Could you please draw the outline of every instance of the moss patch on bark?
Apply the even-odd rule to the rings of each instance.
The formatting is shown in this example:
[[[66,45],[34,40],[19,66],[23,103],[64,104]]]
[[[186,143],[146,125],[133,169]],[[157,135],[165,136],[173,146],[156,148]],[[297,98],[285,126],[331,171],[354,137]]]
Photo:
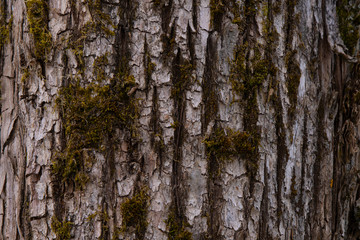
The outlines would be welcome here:
[[[56,156],[52,166],[53,173],[58,176],[65,182],[74,181],[81,190],[84,187],[88,179],[86,171],[88,165],[94,160],[88,153],[89,150],[105,151],[103,143],[111,139],[116,129],[127,130],[134,133],[134,121],[138,116],[137,101],[132,95],[128,94],[135,85],[135,79],[129,72],[125,65],[119,67],[117,74],[111,79],[106,75],[104,67],[107,63],[107,55],[95,59],[93,74],[96,80],[85,86],[81,83],[80,79],[72,79],[68,86],[62,88],[59,92],[59,96],[56,101],[57,106],[63,118],[63,124],[65,131],[66,146],[63,151],[59,152]]]
[[[360,28],[359,30],[360,22],[360,5],[355,3],[357,1],[349,0],[338,0],[336,10],[338,18],[339,29],[341,37],[343,40],[345,45],[348,49],[350,54],[353,54],[356,47],[358,43],[360,35]]]
[[[133,197],[126,200],[121,206],[121,211],[123,220],[121,232],[129,231],[131,227],[135,229],[136,239],[144,239],[146,230],[148,224],[147,219],[149,197],[145,189],[141,189],[138,193],[136,193]]]
[[[51,227],[52,231],[54,232],[56,236],[56,240],[67,240],[71,239],[71,230],[73,223],[68,221],[63,221],[61,222],[55,217],[52,218]]]
[[[33,35],[35,47],[34,55],[38,60],[45,61],[47,55],[50,51],[52,46],[52,37],[48,29],[48,5],[47,1],[43,0],[27,0],[26,3],[27,13],[27,17],[29,24],[29,29],[31,34]]]

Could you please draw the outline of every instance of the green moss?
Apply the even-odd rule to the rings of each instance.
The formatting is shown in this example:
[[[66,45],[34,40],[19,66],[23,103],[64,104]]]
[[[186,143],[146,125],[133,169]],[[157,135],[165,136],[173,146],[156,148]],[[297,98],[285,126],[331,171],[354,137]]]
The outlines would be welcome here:
[[[149,197],[145,189],[141,189],[140,191],[131,198],[127,199],[124,203],[121,204],[121,212],[123,220],[122,223],[122,232],[128,231],[130,227],[134,227],[137,240],[138,239],[144,239],[146,230],[148,223],[146,219],[147,218]]]
[[[167,36],[167,34],[162,34],[161,36],[161,40],[163,48],[164,54],[167,57],[172,57],[174,56],[173,51],[176,43],[175,36],[176,34],[175,29],[173,26],[170,36]]]
[[[137,100],[127,93],[135,86],[135,80],[133,76],[129,74],[126,64],[121,64],[117,73],[111,80],[105,73],[105,65],[108,64],[106,55],[95,60],[94,71],[95,80],[84,87],[79,79],[72,79],[68,86],[62,88],[56,101],[57,106],[63,118],[63,124],[65,131],[66,147],[56,155],[52,165],[53,173],[61,178],[64,182],[74,181],[81,190],[84,187],[88,179],[86,171],[87,166],[94,160],[88,153],[91,150],[104,151],[103,143],[110,140],[115,130],[120,129],[134,132],[134,121],[137,117],[138,113],[137,106]]]
[[[235,131],[231,129],[226,129],[218,128],[208,137],[204,141],[206,147],[207,153],[209,157],[215,157],[218,162],[222,163],[229,160],[233,157],[240,156],[248,161],[252,161],[252,156],[254,155],[259,144],[259,139],[255,137],[250,133],[246,132]]]
[[[219,30],[220,29],[223,15],[228,11],[230,11],[231,12],[233,16],[232,21],[233,23],[238,25],[240,27],[239,28],[243,29],[243,19],[241,18],[241,14],[243,9],[240,7],[236,0],[227,0],[229,1],[221,0],[210,0],[210,24],[212,28],[213,26],[215,30]]]
[[[152,3],[157,7],[161,5],[162,3],[162,1],[160,0],[152,0]]]
[[[25,68],[23,71],[21,79],[21,83],[25,84],[27,80],[30,76],[30,73],[29,68]]]
[[[102,7],[101,0],[88,0],[88,4],[90,11],[91,12],[93,21],[87,23],[85,27],[88,28],[88,32],[105,33],[106,36],[114,36],[115,32],[111,29],[116,29],[116,27],[113,23],[110,16],[103,11]]]
[[[238,95],[243,96],[245,100],[249,99],[254,96],[260,87],[267,78],[268,75],[274,76],[277,71],[272,62],[265,58],[261,57],[259,45],[251,49],[249,45],[246,41],[244,44],[240,45],[235,49],[233,62],[231,64],[231,70],[229,79],[232,86],[233,91]],[[250,54],[249,51],[253,51],[252,57],[249,57]]]
[[[210,22],[212,27],[213,26],[216,24],[220,24],[221,22],[222,15],[225,13],[226,7],[225,2],[224,4],[223,0],[210,0],[210,9],[211,17]]]
[[[2,1],[0,3],[0,50],[1,50],[3,46],[9,39],[9,35],[11,28],[12,30],[13,17],[12,15],[8,23],[6,20],[6,14],[5,7]]]
[[[114,230],[114,232],[112,236],[111,240],[116,240],[120,239],[121,233],[121,229],[117,228]]]
[[[84,54],[84,46],[86,42],[92,37],[101,35],[106,37],[110,37],[115,35],[116,25],[114,25],[109,14],[104,13],[101,2],[100,0],[87,0],[88,5],[91,15],[91,20],[87,22],[82,26],[80,31],[73,31],[69,38],[65,44],[74,54],[76,58],[78,65],[78,70],[80,75],[84,73],[85,66],[83,52]],[[72,4],[76,4],[73,1]]]
[[[192,74],[193,68],[192,64],[188,61],[186,61],[178,66],[180,70],[179,75],[174,77],[178,80],[175,80],[171,90],[171,97],[175,99],[176,101],[181,102],[184,100],[184,94],[187,88],[191,82],[192,82],[193,78]]]
[[[48,6],[47,1],[43,0],[27,0],[26,3],[27,13],[27,17],[29,24],[30,32],[33,36],[35,45],[35,53],[34,51],[35,56],[38,60],[45,61],[47,55],[50,51],[52,46],[52,37],[48,29]]]
[[[110,218],[106,210],[101,210],[100,206],[99,205],[99,210],[92,214],[87,217],[87,221],[91,222],[92,221],[96,218],[97,218],[97,221],[101,221],[101,234],[100,239],[103,240],[107,239],[107,237],[105,237],[109,235],[109,222]],[[117,232],[116,230],[115,232]]]
[[[52,217],[51,227],[52,231],[56,234],[56,239],[59,240],[67,240],[71,239],[71,234],[70,234],[73,223],[71,222],[66,221],[60,222],[56,217]]]
[[[193,239],[192,237],[192,233],[191,233],[187,230],[184,228],[187,226],[186,222],[179,220],[178,216],[177,218],[176,215],[175,208],[171,208],[170,211],[168,218],[166,221],[166,224],[169,232],[168,233],[168,239],[171,240],[189,240]]]
[[[254,150],[245,157],[252,160],[247,162],[247,169],[251,175],[255,175],[258,167],[257,163],[259,156],[258,149],[260,141],[260,130],[257,125],[258,115],[257,93],[268,77],[272,77],[276,75],[277,70],[268,56],[263,56],[260,52],[262,45],[246,42],[237,47],[234,52],[234,59],[231,64],[231,68],[229,80],[232,86],[234,93],[242,97],[241,101],[244,105],[244,115],[243,119],[244,123],[244,131],[250,135],[254,145]]]
[[[357,2],[350,0],[337,0],[337,5],[336,9],[338,18],[339,29],[341,37],[343,40],[345,45],[348,49],[350,54],[353,54],[358,43],[360,35],[359,36],[360,14],[360,5],[355,3]]]

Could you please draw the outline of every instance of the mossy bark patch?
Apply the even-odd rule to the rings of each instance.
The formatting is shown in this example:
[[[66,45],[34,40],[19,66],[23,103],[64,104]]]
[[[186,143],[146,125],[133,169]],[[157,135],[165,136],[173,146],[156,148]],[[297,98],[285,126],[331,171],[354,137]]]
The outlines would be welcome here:
[[[122,230],[123,232],[132,230],[130,228],[135,228],[136,239],[144,239],[146,230],[148,224],[147,220],[148,205],[149,197],[145,189],[141,189],[140,191],[131,198],[127,199],[121,206],[121,211],[123,220],[122,225]]]
[[[73,223],[68,221],[63,221],[61,222],[55,217],[52,218],[51,227],[52,231],[56,234],[56,240],[67,240],[71,239],[71,230]]]
[[[116,129],[128,130],[133,133],[134,127],[134,122],[137,117],[137,101],[133,96],[128,94],[135,85],[135,79],[124,66],[120,66],[118,72],[114,77],[109,80],[102,65],[107,63],[107,56],[103,56],[95,60],[94,73],[96,80],[85,86],[81,83],[80,79],[72,79],[69,86],[62,88],[56,101],[59,110],[63,118],[63,123],[65,131],[66,146],[64,150],[58,153],[52,165],[53,172],[57,175],[64,181],[74,180],[80,188],[83,188],[87,180],[86,168],[93,160],[88,153],[88,150],[96,150],[101,151],[105,150],[102,144],[107,140],[111,139]]]
[[[47,55],[50,51],[52,46],[52,37],[48,29],[48,5],[47,1],[43,0],[27,0],[26,3],[27,13],[27,17],[29,24],[30,32],[33,36],[35,45],[35,49],[34,54],[37,59],[41,61],[45,61]]]
[[[214,133],[204,140],[206,146],[207,152],[209,157],[212,156],[221,164],[229,160],[233,157],[239,156],[248,160],[246,161],[251,161],[251,157],[254,154],[259,143],[259,139],[255,138],[250,133],[238,131],[234,131],[231,129],[227,129],[217,128]]]
[[[6,20],[6,15],[5,6],[3,2],[1,0],[0,5],[0,50],[1,50],[3,46],[9,39],[9,34],[12,27],[13,18],[12,15],[8,23]]]
[[[168,239],[171,240],[193,240],[192,235],[186,228],[187,225],[185,221],[179,220],[182,218],[178,216],[177,217],[176,209],[173,207],[170,211],[168,218],[166,221],[166,224],[169,232],[168,235]]]
[[[338,18],[339,29],[341,37],[343,40],[345,45],[348,49],[350,54],[353,54],[355,49],[358,44],[360,31],[359,29],[360,23],[360,6],[357,1],[351,0],[338,0],[336,10]]]

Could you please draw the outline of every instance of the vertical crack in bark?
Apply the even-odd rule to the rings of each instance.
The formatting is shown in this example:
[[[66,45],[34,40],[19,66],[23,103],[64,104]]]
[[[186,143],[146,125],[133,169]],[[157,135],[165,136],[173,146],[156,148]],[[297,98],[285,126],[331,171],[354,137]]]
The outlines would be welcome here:
[[[305,214],[304,205],[305,182],[305,176],[306,178],[305,172],[307,163],[306,163],[308,147],[308,129],[307,125],[308,119],[308,113],[305,109],[303,128],[302,144],[301,151],[301,174],[300,191],[299,202],[298,207],[299,205],[300,210],[299,212],[301,217],[304,218]],[[307,238],[307,231],[305,231],[305,238]]]
[[[338,97],[339,106],[340,104],[338,115],[335,120],[335,129],[336,133],[334,153],[333,176],[333,183],[332,214],[333,218],[332,229],[332,234],[334,238],[338,237],[341,233],[346,239],[358,239],[360,236],[360,231],[358,227],[360,209],[359,205],[360,193],[360,188],[354,186],[359,186],[360,179],[358,175],[359,169],[356,163],[358,155],[355,152],[356,144],[358,137],[355,126],[358,122],[359,116],[358,110],[360,102],[360,86],[359,82],[360,74],[360,70],[359,63],[354,64],[345,62],[342,56],[336,56],[335,75],[335,85],[339,87],[338,91],[344,93]],[[347,226],[343,226],[344,217],[348,224]]]
[[[199,0],[193,0],[192,5],[192,17],[195,30],[196,29],[198,28],[198,5],[197,1]]]
[[[290,106],[288,109],[289,123],[288,125],[292,127],[295,117],[297,101],[298,89],[300,83],[301,71],[298,63],[296,59],[297,51],[293,46],[293,41],[295,37],[295,32],[296,24],[298,21],[299,15],[295,13],[295,7],[299,0],[286,0],[286,10],[285,31],[286,35],[285,40],[285,63],[287,71],[286,79],[286,83],[288,92],[288,96],[290,101]]]
[[[319,224],[319,205],[318,207],[319,201],[319,195],[321,190],[322,184],[320,176],[321,171],[321,167],[324,155],[324,141],[326,141],[324,126],[325,122],[325,111],[324,107],[325,103],[324,101],[324,97],[322,96],[319,103],[317,115],[317,130],[316,155],[315,161],[313,167],[313,190],[311,214],[312,214],[312,222],[318,224],[312,225],[311,239],[315,239],[321,236],[321,232],[318,231],[320,226],[316,225]]]
[[[334,130],[335,136],[334,143],[333,172],[332,209],[333,222],[332,223],[332,234],[333,238],[335,238],[339,227],[339,223],[340,211],[338,204],[339,195],[341,186],[342,164],[342,147],[340,142],[340,138],[341,130],[343,123],[342,109],[340,107],[335,117],[334,126]],[[338,105],[342,107],[343,101],[343,92],[342,88],[343,88],[342,84],[344,76],[343,75],[343,62],[341,57],[335,54],[334,73],[334,84],[336,89],[339,94],[337,101]]]
[[[221,220],[221,212],[224,201],[222,197],[223,194],[221,177],[220,172],[220,168],[218,160],[213,156],[208,156],[208,180],[207,182],[209,207],[208,218],[208,228],[207,239],[218,240],[223,239],[220,234]]]
[[[182,79],[181,66],[183,62],[180,49],[179,49],[177,55],[174,60],[172,64],[173,67],[172,72],[172,82],[176,92],[173,94],[174,100],[174,119],[175,123],[174,140],[174,157],[172,165],[173,167],[172,181],[173,189],[173,198],[175,210],[175,215],[178,221],[182,223],[185,219],[184,211],[185,211],[183,198],[185,197],[185,192],[183,192],[183,187],[181,183],[183,178],[182,175],[182,168],[181,164],[182,152],[182,148],[184,133],[185,107],[185,86],[180,83],[186,80]]]
[[[215,119],[218,111],[218,97],[216,93],[216,77],[217,79],[216,71],[218,62],[216,44],[216,39],[214,34],[210,34],[207,41],[207,45],[206,54],[204,74],[202,85],[202,90],[203,112],[201,116],[202,131],[203,136],[206,133],[209,123]],[[208,156],[207,163],[208,165],[207,169],[208,176],[207,180],[208,200],[208,208],[207,212],[208,222],[208,226],[207,239],[221,239],[220,232],[221,209],[223,204],[222,193],[222,188],[219,161],[213,156]],[[217,125],[211,130],[215,133]]]
[[[264,168],[264,187],[263,191],[261,204],[260,209],[260,213],[261,217],[259,223],[259,239],[265,239],[263,240],[271,239],[271,238],[268,233],[268,216],[269,206],[268,199],[269,195],[268,178],[267,165],[266,167],[267,161],[266,157],[265,159]]]
[[[23,208],[25,204],[26,194],[26,175],[27,157],[26,144],[24,144],[24,129],[25,129],[22,122],[23,118],[20,112],[19,113],[19,134],[21,146],[20,151],[21,158],[22,164],[20,167],[19,176],[20,192],[19,203],[17,203],[17,218],[18,230],[19,236],[21,240],[25,238],[23,234],[25,227],[25,220],[23,216]]]
[[[280,97],[276,98],[275,109],[276,114],[275,118],[276,138],[277,153],[276,170],[277,190],[276,194],[277,204],[277,223],[279,226],[282,213],[283,206],[282,201],[283,185],[285,174],[285,169],[286,163],[288,159],[288,150],[286,144],[286,134],[284,125],[283,120],[283,109],[281,99]],[[278,95],[281,96],[279,89]]]
[[[216,93],[216,75],[217,57],[216,40],[213,34],[210,34],[207,41],[207,46],[205,64],[204,75],[202,85],[203,95],[202,93],[203,109],[203,113],[201,116],[202,130],[202,134],[205,134],[209,123],[216,118],[216,115],[218,111],[218,97]]]
[[[159,175],[161,176],[162,172],[163,162],[163,157],[164,159],[163,153],[165,149],[164,141],[163,136],[163,131],[159,123],[160,112],[159,111],[158,95],[157,86],[153,86],[152,100],[152,104],[151,115],[150,124],[152,131],[150,138],[150,143],[157,153],[158,157],[157,158],[159,162],[157,165],[159,166]]]

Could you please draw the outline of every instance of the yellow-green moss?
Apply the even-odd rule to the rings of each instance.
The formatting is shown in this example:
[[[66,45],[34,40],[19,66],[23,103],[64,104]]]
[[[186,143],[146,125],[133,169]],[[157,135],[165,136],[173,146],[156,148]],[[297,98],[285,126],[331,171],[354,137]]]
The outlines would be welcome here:
[[[56,217],[52,217],[51,227],[52,231],[56,234],[56,240],[67,240],[71,239],[71,234],[70,234],[73,223],[71,222],[66,221],[60,222]]]
[[[244,44],[240,45],[235,49],[234,54],[234,59],[231,65],[231,70],[229,79],[232,86],[233,91],[238,95],[243,96],[245,100],[249,99],[256,94],[258,90],[263,83],[267,78],[268,75],[275,75],[277,70],[273,64],[268,59],[261,56],[260,51],[260,46],[256,46],[253,48],[251,48],[247,41]],[[247,56],[252,49],[253,53],[251,58]]]
[[[174,26],[171,30],[170,36],[168,36],[165,33],[161,35],[161,40],[163,48],[164,56],[167,57],[172,57],[174,56],[173,52],[176,42],[176,33],[175,28]]]
[[[137,100],[132,96],[127,94],[135,85],[135,80],[133,76],[129,74],[126,64],[121,64],[117,73],[111,80],[105,73],[105,65],[107,65],[107,57],[106,55],[95,60],[93,74],[96,80],[86,85],[82,85],[80,78],[72,79],[68,86],[62,88],[56,101],[57,106],[63,118],[63,126],[65,130],[66,147],[56,155],[52,165],[53,173],[60,177],[64,181],[74,181],[79,188],[83,188],[88,179],[85,167],[95,160],[88,153],[89,150],[104,151],[103,142],[110,140],[115,130],[120,129],[134,132],[134,121],[137,117],[138,113],[137,106]]]
[[[343,40],[345,45],[348,49],[350,54],[353,54],[356,47],[358,43],[360,35],[359,36],[360,16],[360,5],[351,0],[338,0],[336,9],[338,18],[339,29],[341,37]]]
[[[13,17],[12,15],[11,17],[8,23],[7,24],[6,18],[6,14],[5,7],[2,1],[0,3],[0,51],[3,46],[9,39],[9,34],[12,27]]]
[[[26,2],[27,14],[27,18],[29,25],[30,32],[33,36],[35,45],[35,50],[34,55],[38,60],[45,61],[48,53],[50,52],[52,44],[52,37],[48,29],[48,5],[47,1],[43,0],[27,0]]]
[[[241,97],[240,101],[244,106],[244,115],[243,119],[244,123],[244,130],[251,137],[254,149],[251,154],[247,154],[246,158],[250,160],[246,162],[248,171],[251,175],[255,175],[258,167],[257,162],[259,158],[259,154],[258,150],[260,142],[260,128],[257,126],[258,114],[257,94],[260,88],[267,79],[268,77],[272,77],[276,75],[277,69],[267,55],[262,55],[260,51],[264,46],[255,43],[245,42],[237,47],[234,52],[234,59],[231,65],[230,75],[229,80],[232,86],[232,88],[235,94]]]
[[[222,17],[229,10],[232,14],[232,21],[233,23],[238,25],[240,27],[239,28],[243,29],[243,25],[244,21],[241,17],[242,12],[247,9],[245,8],[241,8],[236,0],[210,0],[210,23],[211,27],[213,27],[217,30],[219,30],[221,25]]]
[[[216,24],[219,24],[221,20],[222,15],[225,13],[226,7],[224,2],[222,1],[224,0],[210,0],[210,9],[211,17],[210,22],[212,27],[213,26]]]
[[[121,204],[121,212],[123,220],[122,223],[122,232],[128,231],[130,227],[134,227],[137,240],[138,239],[144,239],[146,230],[148,224],[147,219],[149,197],[147,193],[146,189],[142,189],[131,198],[127,199],[125,202]]]
[[[21,82],[22,84],[26,83],[27,79],[30,77],[30,73],[29,68],[25,68],[23,71],[21,78]]]
[[[100,240],[104,240],[108,238],[105,237],[108,236],[109,232],[109,222],[110,218],[106,210],[104,209],[105,210],[99,210],[92,214],[87,217],[87,221],[92,221],[97,217],[98,217],[98,221],[101,221],[101,233]],[[100,207],[98,208],[100,209]]]
[[[204,141],[206,147],[207,153],[209,157],[215,157],[218,162],[221,163],[229,160],[233,157],[239,156],[246,159],[248,161],[252,161],[251,157],[253,156],[259,143],[259,139],[253,136],[247,132],[235,131],[231,129],[226,129],[218,128],[208,137]]]
[[[162,2],[161,0],[152,0],[152,3],[156,6],[160,6]]]
[[[193,68],[192,64],[187,61],[186,61],[178,66],[180,70],[180,75],[178,76],[173,76],[178,80],[174,82],[174,83],[171,90],[171,97],[178,101],[182,101],[185,96],[184,95],[186,89],[192,81],[193,79],[192,74]]]
[[[91,15],[91,20],[87,22],[82,26],[80,31],[73,31],[66,43],[67,48],[71,50],[74,54],[76,58],[78,65],[78,72],[80,75],[84,73],[85,66],[83,52],[84,54],[84,46],[86,42],[90,38],[94,36],[102,35],[106,37],[110,37],[115,35],[116,25],[114,25],[109,14],[104,13],[101,2],[100,0],[87,0],[88,5]],[[73,1],[72,4],[76,4]]]
[[[169,232],[168,233],[168,239],[171,240],[192,240],[192,233],[189,232],[185,227],[187,226],[186,222],[180,220],[178,219],[180,218],[176,217],[175,208],[171,208],[169,214],[168,218],[166,221],[167,228]]]
[[[91,12],[93,21],[89,22],[88,22],[86,27],[92,32],[101,33],[101,32],[105,33],[106,36],[114,36],[115,34],[116,33],[112,30],[117,28],[116,27],[113,23],[109,15],[105,13],[104,12],[102,8],[101,0],[88,0],[88,4],[90,11]]]

